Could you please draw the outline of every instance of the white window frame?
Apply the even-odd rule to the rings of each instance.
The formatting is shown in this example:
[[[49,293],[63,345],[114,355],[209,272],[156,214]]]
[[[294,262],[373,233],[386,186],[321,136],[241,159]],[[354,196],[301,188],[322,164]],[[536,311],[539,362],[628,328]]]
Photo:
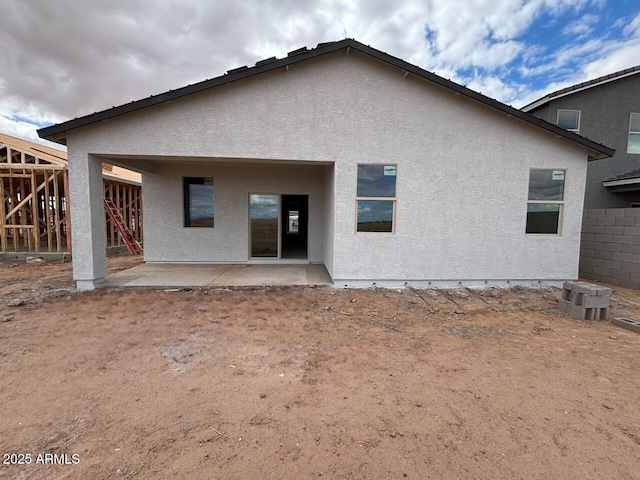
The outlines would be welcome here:
[[[576,112],[578,113],[578,117],[577,128],[575,129],[565,129],[568,131],[578,134],[580,130],[581,120],[581,110],[569,109],[558,109],[557,112],[556,125],[560,126],[559,125],[559,120],[560,112]]]
[[[566,182],[567,168],[529,168],[529,175],[527,185],[527,202],[525,214],[525,236],[536,237],[558,237],[562,236],[562,231],[564,212],[564,207],[566,195],[566,190],[567,184]],[[559,201],[549,200],[530,200],[528,199],[530,187],[531,173],[534,170],[564,171],[563,190],[563,199]],[[558,220],[558,224],[557,233],[527,233],[527,224],[528,206],[531,204],[555,204],[560,205]]]
[[[356,166],[356,190],[355,211],[354,228],[355,234],[361,236],[394,236],[396,231],[396,205],[398,194],[397,175],[398,165],[393,163],[358,163]],[[358,165],[375,166],[394,166],[396,169],[396,182],[395,197],[365,197],[357,196],[358,176]],[[358,231],[358,205],[359,201],[385,201],[392,202],[392,228],[391,232],[362,232]]]
[[[640,113],[636,112],[631,112],[630,115],[629,120],[628,137],[627,150],[627,154],[637,155],[640,154],[640,152],[630,152],[629,149],[629,137],[632,135],[636,135],[640,136],[640,131],[632,131],[631,128],[632,119],[634,115],[636,115],[640,116]]]

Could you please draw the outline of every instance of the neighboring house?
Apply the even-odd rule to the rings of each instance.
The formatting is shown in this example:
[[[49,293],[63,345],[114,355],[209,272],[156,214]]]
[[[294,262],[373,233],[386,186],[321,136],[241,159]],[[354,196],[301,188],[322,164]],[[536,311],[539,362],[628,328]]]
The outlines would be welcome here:
[[[632,68],[601,77],[554,92],[522,108],[526,112],[588,138],[602,143],[615,149],[615,155],[606,161],[589,163],[585,199],[585,209],[624,208],[640,206],[640,65]]]
[[[72,211],[74,277],[80,289],[93,289],[106,275],[101,182],[101,162],[137,169],[143,176],[145,262],[162,263],[275,263],[308,262],[324,264],[336,285],[452,285],[474,285],[563,281],[577,277],[584,188],[588,161],[613,155],[611,149],[522,112],[351,39],[291,51],[286,58],[261,60],[253,67],[242,66],[210,80],[42,129],[39,136],[68,146],[72,201],[87,207]]]
[[[15,258],[26,253],[71,253],[69,209],[75,202],[68,202],[68,177],[66,152],[0,133],[0,258]],[[135,238],[142,241],[141,177],[139,173],[105,163],[101,166],[104,194],[113,198],[122,213],[124,219]],[[117,246],[123,244],[109,218],[105,222],[107,246]]]

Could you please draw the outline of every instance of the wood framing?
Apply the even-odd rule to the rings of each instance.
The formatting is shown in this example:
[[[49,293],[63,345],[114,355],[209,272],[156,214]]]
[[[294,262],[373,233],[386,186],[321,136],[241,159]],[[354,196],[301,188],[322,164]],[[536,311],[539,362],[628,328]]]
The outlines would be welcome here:
[[[61,151],[13,137],[0,134],[0,253],[71,253],[71,231],[68,196],[69,188],[66,153]],[[104,194],[112,198],[120,211],[125,222],[136,240],[142,244],[142,202],[141,187],[135,173],[128,171],[121,173],[123,169],[103,164]],[[119,246],[124,244],[105,213],[106,247]]]

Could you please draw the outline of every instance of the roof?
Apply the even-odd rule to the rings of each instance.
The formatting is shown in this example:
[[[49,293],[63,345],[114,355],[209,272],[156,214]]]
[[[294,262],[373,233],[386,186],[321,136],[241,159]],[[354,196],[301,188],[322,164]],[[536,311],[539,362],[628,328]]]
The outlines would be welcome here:
[[[66,168],[68,164],[67,155],[65,151],[60,150],[39,144],[23,139],[7,135],[0,133],[0,147],[7,146],[13,150],[19,151],[40,159],[55,165]],[[114,165],[103,163],[102,166],[103,176],[110,180],[137,183],[141,183],[141,176],[139,173]]]
[[[66,152],[22,139],[0,133],[0,145],[7,145],[14,150],[17,150],[45,160],[55,165],[62,166],[67,166],[67,157]]]
[[[640,65],[629,68],[584,82],[555,91],[537,100],[522,108],[522,111],[529,112],[539,107],[544,105],[552,100],[572,94],[607,83],[640,73]]]
[[[337,42],[319,43],[315,49],[304,47],[289,52],[287,57],[279,59],[273,57],[259,61],[252,67],[244,66],[227,71],[224,75],[160,94],[57,124],[39,129],[39,136],[64,145],[68,131],[166,102],[192,94],[281,68],[287,68],[291,65],[344,49],[357,51],[397,67],[410,74],[423,78],[452,91],[518,119],[588,148],[592,158],[605,158],[614,154],[615,150],[528,114],[522,111],[485,96],[477,92],[411,64],[398,58],[348,38]]]
[[[603,181],[603,186],[608,187],[620,186],[624,185],[628,185],[640,183],[640,169],[636,169]]]

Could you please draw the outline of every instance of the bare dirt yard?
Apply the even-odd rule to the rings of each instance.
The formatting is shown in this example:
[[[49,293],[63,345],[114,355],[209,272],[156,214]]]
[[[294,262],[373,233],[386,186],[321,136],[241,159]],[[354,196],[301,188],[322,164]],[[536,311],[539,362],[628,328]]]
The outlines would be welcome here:
[[[556,311],[560,290],[490,289],[475,294],[469,291],[355,290],[315,288],[166,291],[138,289],[74,292],[69,263],[13,264],[0,264],[0,455],[12,461],[6,454],[30,454],[29,465],[0,465],[0,478],[37,479],[282,479],[640,479],[640,336],[606,322],[576,321]],[[615,288],[613,315],[640,319],[640,292]],[[108,259],[111,272],[134,265],[138,260],[123,256]],[[68,465],[50,465],[35,461],[47,452],[67,460]],[[19,297],[25,303],[11,308],[8,304]]]

